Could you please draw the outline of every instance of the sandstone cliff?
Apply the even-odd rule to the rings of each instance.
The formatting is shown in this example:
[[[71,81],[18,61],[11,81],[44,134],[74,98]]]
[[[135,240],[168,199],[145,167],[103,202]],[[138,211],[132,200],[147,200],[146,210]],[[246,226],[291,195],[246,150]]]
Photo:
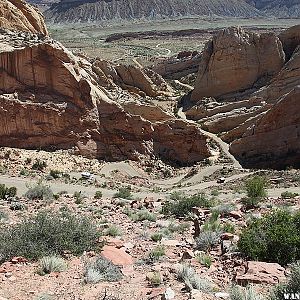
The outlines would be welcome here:
[[[114,95],[123,93],[129,99],[134,99],[132,95],[116,84],[105,68],[101,69],[99,64],[93,64],[84,58],[75,56],[60,44],[48,38],[41,39],[34,35],[28,34],[19,35],[8,32],[0,36],[0,88],[2,92],[0,98],[0,145],[13,147],[55,149],[73,147],[80,153],[87,156],[110,160],[137,159],[142,156],[153,157],[159,157],[172,163],[189,164],[203,159],[210,155],[205,137],[196,127],[175,118],[159,109],[148,106],[139,108],[118,104]],[[129,69],[138,75],[145,86],[137,86],[137,90],[145,90],[144,94],[159,90],[154,85],[154,74],[148,74],[151,78],[151,89],[146,81],[142,78],[145,71]],[[114,72],[119,68],[107,64],[106,68]],[[127,74],[128,70],[124,66],[118,74]],[[127,82],[124,75],[122,81],[135,86],[136,82]]]
[[[300,90],[296,87],[300,84],[300,52],[299,25],[282,32],[278,37],[272,34],[255,35],[237,28],[220,32],[205,48],[200,64],[198,76],[196,82],[195,89],[190,97],[185,97],[183,103],[186,116],[191,119],[199,121],[204,129],[217,134],[225,141],[232,144],[230,148],[232,152],[241,162],[245,167],[270,167],[279,168],[299,165],[299,143],[290,135],[297,134],[297,123],[299,119],[291,117],[289,122],[288,117],[292,110],[289,105],[295,105],[295,114],[297,115],[300,102],[292,99],[297,99]],[[266,127],[267,122],[271,122],[271,127]],[[291,130],[289,134],[285,133]]]
[[[22,0],[0,0],[0,27],[3,28],[20,31],[24,31],[34,33],[39,33],[47,35],[47,30],[41,13],[37,11],[34,7],[28,4]]]
[[[300,167],[300,105],[299,101],[300,97],[300,88],[299,86],[284,96],[265,114],[253,125],[247,129],[242,138],[237,140],[232,143],[230,149],[232,154],[246,167],[267,168],[284,168],[291,166],[298,168]]]
[[[196,102],[204,97],[221,97],[231,93],[242,92],[255,86],[261,86],[269,80],[280,71],[284,63],[285,56],[279,39],[273,33],[257,34],[246,31],[238,27],[233,27],[221,31],[213,37],[212,41],[208,42],[205,47],[200,64],[194,91],[191,96],[191,101]]]

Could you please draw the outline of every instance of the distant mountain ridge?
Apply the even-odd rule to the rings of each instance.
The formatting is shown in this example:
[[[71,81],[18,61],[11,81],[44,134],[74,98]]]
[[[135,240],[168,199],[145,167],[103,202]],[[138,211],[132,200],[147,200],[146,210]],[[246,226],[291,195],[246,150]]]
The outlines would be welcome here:
[[[300,0],[245,0],[247,3],[253,6],[258,9],[262,12],[267,14],[268,15],[277,17],[288,18],[299,18],[300,16]]]
[[[109,20],[156,19],[163,19],[181,17],[204,16],[242,17],[246,18],[259,17],[264,15],[258,9],[242,0],[150,0],[146,1],[134,0],[101,0],[97,1],[89,0],[61,0],[61,2],[53,4],[50,9],[44,12],[47,20],[55,23],[74,22],[93,22]]]

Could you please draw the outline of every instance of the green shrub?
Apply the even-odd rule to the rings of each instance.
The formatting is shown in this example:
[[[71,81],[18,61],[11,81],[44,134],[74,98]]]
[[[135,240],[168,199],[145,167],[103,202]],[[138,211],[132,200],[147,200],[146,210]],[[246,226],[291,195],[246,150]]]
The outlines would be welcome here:
[[[189,197],[182,194],[177,193],[173,193],[170,197],[170,201],[164,203],[162,210],[162,213],[166,215],[173,215],[177,217],[183,217],[188,215],[191,211],[193,207],[197,207],[208,208],[214,206],[214,200],[210,199],[209,199],[203,194],[199,194],[193,195]]]
[[[46,162],[39,159],[38,158],[32,166],[32,169],[35,170],[42,171],[47,167],[47,163]]]
[[[131,194],[131,190],[130,188],[126,188],[122,187],[117,191],[119,192],[115,193],[113,197],[115,198],[119,198],[128,199],[128,200],[132,199],[133,195]]]
[[[21,256],[35,260],[44,256],[59,255],[67,251],[75,255],[81,255],[84,251],[95,250],[98,244],[98,239],[100,235],[96,227],[88,218],[74,215],[66,211],[62,212],[42,211],[33,217],[25,219],[20,223],[7,228],[0,228],[0,262],[4,261],[14,256]]]
[[[222,231],[228,233],[234,233],[235,231],[235,227],[233,223],[226,222],[226,223],[222,225]]]
[[[136,213],[129,213],[129,215],[128,215],[131,220],[135,222],[147,220],[147,221],[154,222],[156,221],[156,215],[150,212],[146,209],[142,209],[144,210],[137,211]]]
[[[104,232],[104,235],[108,236],[117,237],[115,236],[120,236],[122,234],[120,229],[116,226],[114,225],[109,226]]]
[[[300,195],[298,193],[288,192],[290,191],[286,191],[281,193],[281,197],[285,199],[291,199],[296,197]]]
[[[165,255],[165,248],[162,246],[160,245],[158,246],[149,252],[148,257],[150,262],[154,262],[159,260],[161,257]]]
[[[245,186],[248,198],[262,198],[267,196],[266,188],[267,186],[267,181],[265,177],[258,176],[254,176],[254,177],[246,181],[246,185]]]
[[[0,199],[6,199],[10,197],[15,197],[17,193],[17,188],[15,187],[11,187],[9,188],[4,185],[6,184],[0,184]]]
[[[77,191],[75,192],[74,192],[73,196],[75,199],[75,203],[78,204],[82,204],[84,200],[85,196],[80,190],[79,192]]]
[[[298,294],[300,291],[300,261],[297,262],[291,265],[291,272],[286,283],[280,284],[278,285],[272,290],[270,298],[272,300],[279,300],[286,299],[284,296],[285,293],[294,294]]]
[[[2,210],[0,210],[0,222],[4,220],[7,220],[8,218],[8,214]]]
[[[52,272],[62,272],[66,270],[67,269],[67,265],[63,258],[62,258],[55,256],[46,256],[39,260],[39,266],[38,273],[41,275],[49,274]]]
[[[201,264],[208,268],[212,265],[212,258],[208,255],[204,253],[198,253],[200,254],[196,255],[196,258],[199,262]]]
[[[96,199],[101,199],[103,195],[101,191],[96,191],[94,197]]]
[[[31,187],[30,186],[24,196],[30,200],[40,200],[49,201],[53,200],[54,196],[50,186],[46,185],[41,182],[38,182],[35,186]]]
[[[242,231],[238,245],[240,251],[252,259],[255,260],[270,262],[276,262],[283,265],[294,262],[300,258],[300,212],[293,215],[286,211],[282,211],[275,211],[263,217],[263,218],[254,220]]]
[[[151,240],[155,241],[156,242],[161,241],[161,240],[163,236],[163,234],[161,233],[155,233],[151,235]]]
[[[86,283],[93,283],[93,284],[97,283],[101,281],[106,281],[113,282],[118,281],[122,279],[122,274],[120,268],[112,263],[112,262],[102,257],[99,257],[94,261],[86,266],[86,269],[84,275],[84,279]]]

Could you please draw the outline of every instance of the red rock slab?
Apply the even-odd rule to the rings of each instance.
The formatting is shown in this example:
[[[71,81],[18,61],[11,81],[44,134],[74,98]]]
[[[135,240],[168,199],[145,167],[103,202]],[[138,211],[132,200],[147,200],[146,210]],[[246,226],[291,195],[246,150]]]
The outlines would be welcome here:
[[[114,264],[122,267],[132,265],[134,262],[132,257],[124,251],[122,249],[118,249],[112,246],[104,246],[103,249],[102,253],[101,251],[101,256],[109,260]]]

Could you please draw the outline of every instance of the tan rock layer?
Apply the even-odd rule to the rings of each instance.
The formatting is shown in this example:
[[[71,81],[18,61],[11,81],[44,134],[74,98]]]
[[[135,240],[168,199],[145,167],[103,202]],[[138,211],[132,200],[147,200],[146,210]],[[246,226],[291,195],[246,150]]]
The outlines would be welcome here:
[[[94,71],[92,64],[83,58],[76,57],[57,42],[50,40],[43,42],[34,42],[29,46],[25,44],[17,49],[7,47],[8,41],[3,41],[0,54],[0,89],[4,94],[0,98],[0,145],[13,147],[55,149],[75,147],[82,155],[108,160],[139,159],[141,155],[149,157],[159,157],[171,163],[184,164],[191,164],[210,156],[205,137],[198,128],[154,109],[150,106],[145,106],[141,112],[142,117],[138,114],[127,111],[119,104],[109,97],[110,93],[102,86],[96,82],[106,80],[106,84],[118,91],[118,87],[106,76],[99,77]],[[106,74],[99,67],[97,74]],[[134,99],[129,93],[127,97]],[[157,114],[158,120],[153,117]],[[107,65],[107,68],[115,69]]]
[[[34,33],[39,33],[47,35],[48,33],[43,17],[40,12],[39,12],[32,6],[28,4],[22,0],[0,0],[0,27],[12,30],[22,31]]]

